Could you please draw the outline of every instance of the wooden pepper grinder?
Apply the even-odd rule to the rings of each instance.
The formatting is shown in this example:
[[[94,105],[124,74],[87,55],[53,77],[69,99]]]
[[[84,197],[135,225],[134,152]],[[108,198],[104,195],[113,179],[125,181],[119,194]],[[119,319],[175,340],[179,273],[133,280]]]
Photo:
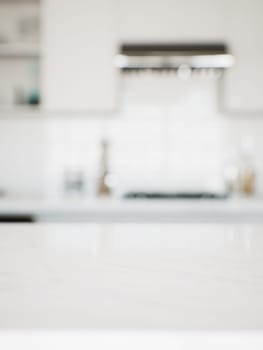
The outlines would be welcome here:
[[[99,196],[110,196],[111,194],[111,189],[107,183],[107,179],[109,175],[108,162],[108,157],[109,143],[108,141],[104,139],[101,143],[101,156],[100,173],[98,181],[97,194]]]

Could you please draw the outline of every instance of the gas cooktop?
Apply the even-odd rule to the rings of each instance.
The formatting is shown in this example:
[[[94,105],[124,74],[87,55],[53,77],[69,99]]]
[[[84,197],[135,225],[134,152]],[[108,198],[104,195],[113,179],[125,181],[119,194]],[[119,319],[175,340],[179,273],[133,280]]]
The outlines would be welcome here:
[[[124,198],[129,199],[165,199],[169,200],[176,199],[186,199],[193,200],[198,199],[196,200],[203,199],[212,199],[219,200],[228,198],[227,194],[223,193],[207,192],[154,192],[132,191],[124,194]]]

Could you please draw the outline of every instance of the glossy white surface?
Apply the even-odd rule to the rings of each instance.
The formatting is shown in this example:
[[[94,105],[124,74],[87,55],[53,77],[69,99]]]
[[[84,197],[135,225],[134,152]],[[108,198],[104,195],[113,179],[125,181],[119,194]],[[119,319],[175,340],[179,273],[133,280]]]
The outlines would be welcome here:
[[[161,200],[127,200],[119,198],[105,199],[90,199],[69,197],[67,198],[35,198],[7,197],[0,200],[0,215],[33,215],[38,221],[57,222],[135,222],[162,222],[169,223],[180,222],[212,222],[216,223],[221,222],[247,222],[252,223],[259,222],[263,222],[263,198],[235,198],[227,200],[173,200],[169,201]]]
[[[56,225],[0,225],[0,329],[42,328],[47,329],[133,329],[188,330],[263,330],[263,226],[237,225],[126,225]]]

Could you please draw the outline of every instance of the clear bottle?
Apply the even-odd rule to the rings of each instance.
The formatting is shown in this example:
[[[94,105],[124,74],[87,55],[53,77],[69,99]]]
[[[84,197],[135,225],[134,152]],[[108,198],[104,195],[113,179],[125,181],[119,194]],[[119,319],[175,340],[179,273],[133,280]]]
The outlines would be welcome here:
[[[104,139],[101,143],[101,152],[100,167],[100,171],[97,188],[97,195],[100,196],[110,196],[112,193],[111,189],[107,181],[110,175],[108,162],[109,143],[108,141]]]
[[[239,173],[239,190],[242,195],[251,196],[255,194],[256,176],[254,156],[254,146],[253,142],[249,139],[246,139],[242,142],[240,150]]]
[[[231,150],[230,150],[225,160],[223,175],[224,179],[225,190],[227,194],[232,195],[236,194],[239,190],[239,172],[238,159],[237,152],[233,149]]]
[[[63,175],[64,176],[63,181],[64,193],[65,195],[74,196],[79,196],[84,195],[85,191],[85,176],[84,172],[80,169],[72,167],[68,168],[66,168]]]

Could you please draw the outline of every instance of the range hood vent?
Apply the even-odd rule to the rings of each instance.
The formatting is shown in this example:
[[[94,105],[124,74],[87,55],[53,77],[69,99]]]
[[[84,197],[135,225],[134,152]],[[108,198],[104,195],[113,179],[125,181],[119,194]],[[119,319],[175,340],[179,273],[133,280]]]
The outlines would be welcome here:
[[[120,48],[119,54],[115,58],[115,66],[119,68],[123,71],[131,71],[150,70],[154,71],[187,69],[196,70],[210,69],[217,70],[223,70],[232,67],[235,61],[233,56],[229,52],[227,46],[223,43],[211,43],[189,44],[191,43],[183,44],[147,44],[139,43],[141,44],[123,44]]]

